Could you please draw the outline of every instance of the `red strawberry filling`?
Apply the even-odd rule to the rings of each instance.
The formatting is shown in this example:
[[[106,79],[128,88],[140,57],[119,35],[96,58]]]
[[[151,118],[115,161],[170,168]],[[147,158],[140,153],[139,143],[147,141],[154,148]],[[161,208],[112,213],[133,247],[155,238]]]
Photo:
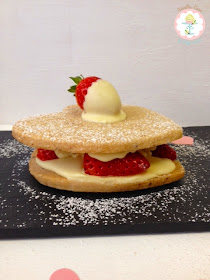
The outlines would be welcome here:
[[[48,160],[57,159],[58,157],[56,155],[54,151],[50,150],[38,149],[37,152],[37,156],[40,160],[44,161]]]
[[[149,162],[139,151],[134,153],[128,153],[125,157],[121,159],[117,158],[107,162],[104,162],[97,159],[91,157],[87,154],[84,154],[84,170],[86,174],[97,176],[126,176],[139,174],[143,172],[151,166]],[[163,158],[167,158],[171,160],[176,160],[176,153],[169,145],[165,144],[159,146],[152,152],[152,156],[157,157]],[[56,159],[58,158],[54,151],[50,150],[38,149],[37,152],[37,157],[43,161]]]
[[[129,153],[122,159],[115,159],[107,162],[103,162],[94,158],[91,157],[87,154],[84,155],[84,170],[86,174],[98,176],[124,176],[135,175],[143,172],[148,168],[150,167],[150,164],[148,160],[142,155],[138,152],[134,152],[136,153]]]
[[[172,161],[177,159],[175,150],[172,149],[169,145],[165,144],[164,144],[162,145],[157,146],[157,148],[152,152],[152,156],[156,157],[165,158],[171,159]]]

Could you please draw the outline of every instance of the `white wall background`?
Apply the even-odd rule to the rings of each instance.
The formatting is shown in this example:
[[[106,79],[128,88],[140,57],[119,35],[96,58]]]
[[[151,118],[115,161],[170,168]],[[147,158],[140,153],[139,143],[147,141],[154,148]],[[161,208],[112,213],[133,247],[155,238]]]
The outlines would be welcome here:
[[[195,1],[137,0],[76,0],[0,0],[0,124],[12,124],[16,121],[29,115],[59,111],[64,107],[75,102],[74,98],[67,91],[70,85],[69,76],[81,74],[85,76],[94,75],[107,79],[116,87],[124,103],[147,107],[159,112],[173,119],[183,126],[210,125],[210,119],[209,113],[210,103],[210,0]],[[178,37],[173,27],[175,18],[178,13],[178,8],[187,4],[196,5],[201,9],[206,22],[206,29],[201,37],[190,44]]]

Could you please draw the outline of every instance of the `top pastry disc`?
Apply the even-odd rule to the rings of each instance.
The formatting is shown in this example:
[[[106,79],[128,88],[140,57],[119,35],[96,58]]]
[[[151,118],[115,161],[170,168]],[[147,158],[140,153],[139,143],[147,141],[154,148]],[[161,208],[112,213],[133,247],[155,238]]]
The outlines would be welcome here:
[[[33,147],[51,150],[59,149],[67,152],[78,153],[116,153],[126,151],[133,152],[137,150],[148,148],[170,142],[182,137],[182,128],[173,121],[158,113],[142,107],[132,106],[123,106],[122,108],[126,115],[126,120],[120,122],[108,124],[90,122],[84,121],[81,117],[82,110],[76,105],[70,105],[61,112],[31,117],[17,122],[13,127],[13,136],[20,142],[26,145]]]

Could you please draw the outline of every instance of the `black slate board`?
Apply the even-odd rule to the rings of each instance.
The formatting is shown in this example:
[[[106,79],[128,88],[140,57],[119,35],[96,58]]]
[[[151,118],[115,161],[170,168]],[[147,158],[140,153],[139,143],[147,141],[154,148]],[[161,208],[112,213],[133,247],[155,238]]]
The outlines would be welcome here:
[[[172,184],[152,189],[126,193],[104,194],[91,194],[60,191],[40,185],[30,174],[28,170],[28,162],[32,149],[25,146],[13,139],[10,132],[0,132],[0,175],[0,238],[48,237],[65,236],[81,236],[96,235],[150,233],[194,231],[205,231],[210,229],[209,223],[210,219],[209,188],[209,169],[210,127],[190,127],[184,129],[184,135],[192,136],[195,142],[193,146],[175,146],[179,159],[186,168],[186,176],[181,180]]]

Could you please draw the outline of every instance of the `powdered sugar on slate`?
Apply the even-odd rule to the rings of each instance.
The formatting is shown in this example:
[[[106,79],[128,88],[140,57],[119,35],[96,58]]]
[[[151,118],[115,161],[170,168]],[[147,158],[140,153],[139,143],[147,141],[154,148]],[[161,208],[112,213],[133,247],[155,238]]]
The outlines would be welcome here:
[[[158,191],[152,190],[110,195],[88,194],[78,194],[67,192],[59,191],[33,184],[28,171],[28,160],[31,152],[30,148],[25,147],[14,140],[5,140],[0,147],[1,154],[5,157],[15,157],[14,165],[11,171],[12,179],[8,185],[8,192],[7,197],[0,193],[0,204],[2,216],[1,216],[3,227],[29,228],[32,227],[44,228],[49,226],[56,227],[82,226],[91,225],[109,225],[128,224],[133,225],[137,223],[167,223],[190,222],[209,222],[210,218],[208,201],[209,201],[207,184],[209,183],[208,170],[204,168],[203,163],[209,160],[209,141],[198,139],[196,134],[190,133],[195,141],[194,146],[175,146],[178,155],[182,163],[186,168],[186,175],[184,179],[169,186],[158,188]],[[11,222],[7,216],[11,209],[16,211],[16,218],[11,226]],[[16,206],[12,202],[12,192],[16,193]],[[3,213],[7,214],[3,218]]]
[[[15,140],[16,139],[10,140],[12,139],[8,139],[0,143],[0,158],[9,158],[13,157],[18,154],[23,154],[28,152],[28,147],[23,145]]]

